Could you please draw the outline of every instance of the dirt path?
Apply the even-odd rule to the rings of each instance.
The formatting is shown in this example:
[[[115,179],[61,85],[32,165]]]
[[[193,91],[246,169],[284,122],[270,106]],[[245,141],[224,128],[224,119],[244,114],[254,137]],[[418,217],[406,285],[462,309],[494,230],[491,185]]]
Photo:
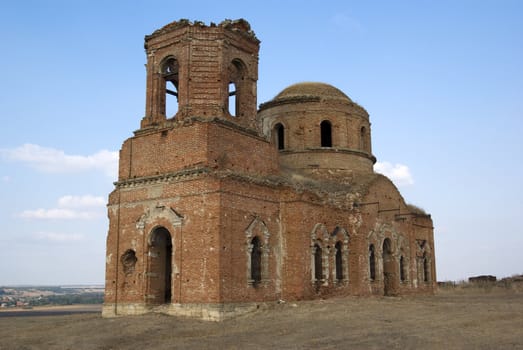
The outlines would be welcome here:
[[[97,314],[85,314],[62,316],[18,317],[0,318],[0,349],[205,349],[420,349],[523,349],[523,294],[509,291],[494,291],[475,290],[465,291],[441,292],[432,297],[380,298],[349,298],[295,303],[275,304],[251,314],[232,320],[216,323],[159,315],[103,319]]]

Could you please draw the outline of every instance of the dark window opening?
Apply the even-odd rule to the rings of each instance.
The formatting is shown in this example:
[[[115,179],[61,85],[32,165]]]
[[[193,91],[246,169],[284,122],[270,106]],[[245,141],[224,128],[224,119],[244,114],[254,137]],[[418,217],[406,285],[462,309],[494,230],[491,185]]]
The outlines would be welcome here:
[[[261,249],[261,245],[260,241],[258,237],[254,237],[251,242],[252,247],[251,256],[251,279],[256,283],[260,283],[262,278],[261,273],[261,255],[262,257]]]
[[[170,240],[170,238],[167,245],[166,244],[165,264],[166,268],[165,275],[165,291],[164,302],[168,303],[171,302],[172,294],[172,286],[171,288],[172,280],[171,276],[172,274],[172,261],[171,263],[172,255],[172,244]]]
[[[321,147],[332,147],[332,135],[331,124],[330,122],[325,120],[325,121],[321,122],[320,126],[321,132]]]
[[[275,125],[274,130],[276,134],[276,139],[277,149],[279,150],[283,150],[285,147],[284,140],[285,142],[284,135],[284,126],[280,123],[279,123]]]
[[[423,258],[423,278],[424,282],[428,282],[429,280],[429,267],[428,260],[425,255]]]
[[[322,251],[321,247],[317,244],[315,244],[314,249],[315,247],[314,258],[314,272],[315,280],[319,281],[323,279],[322,262]]]
[[[369,247],[369,262],[370,276],[370,280],[373,281],[374,281],[376,276],[375,263],[375,256],[374,245],[371,244]]]
[[[404,258],[402,255],[400,258],[400,278],[401,282],[404,282],[406,280],[405,267]]]
[[[383,247],[383,255],[387,257],[390,257],[392,249],[391,248],[391,242],[389,238],[387,238],[384,240]]]
[[[165,101],[164,112],[166,117],[174,116],[178,109],[178,93],[179,71],[179,65],[177,60],[173,58],[169,58],[163,65],[161,70],[162,76],[165,82]]]
[[[342,248],[342,244],[341,242],[337,242],[335,246],[336,253],[335,257],[336,267],[336,280],[341,281],[343,280],[343,275]]]

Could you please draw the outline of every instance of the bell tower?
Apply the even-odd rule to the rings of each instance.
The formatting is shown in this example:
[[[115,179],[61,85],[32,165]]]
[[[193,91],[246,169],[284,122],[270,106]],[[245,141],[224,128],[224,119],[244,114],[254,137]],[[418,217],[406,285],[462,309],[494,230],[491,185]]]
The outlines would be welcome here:
[[[226,20],[217,25],[212,23],[208,26],[201,22],[190,23],[187,19],[173,22],[145,37],[145,48],[147,56],[147,78],[145,115],[141,122],[141,130],[161,127],[174,122],[184,122],[191,118],[206,121],[218,119],[227,120],[245,128],[256,128],[257,93],[256,88],[258,69],[259,42],[246,20],[238,20]]]

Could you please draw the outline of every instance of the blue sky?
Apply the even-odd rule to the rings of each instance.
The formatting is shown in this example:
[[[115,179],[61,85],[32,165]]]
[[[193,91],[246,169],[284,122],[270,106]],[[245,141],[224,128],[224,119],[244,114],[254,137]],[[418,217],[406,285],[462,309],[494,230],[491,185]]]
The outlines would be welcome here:
[[[479,274],[493,274],[500,277],[523,273],[523,230],[520,222],[523,212],[523,138],[523,1],[244,1],[62,1],[3,1],[0,7],[0,32],[3,38],[0,59],[0,247],[0,284],[54,284],[103,283],[107,223],[105,204],[115,178],[117,154],[122,142],[137,129],[144,112],[145,80],[143,37],[171,21],[184,18],[208,23],[243,17],[248,20],[261,42],[258,90],[258,103],[267,101],[287,86],[300,81],[322,81],[336,86],[368,110],[372,124],[373,149],[380,170],[391,175],[407,201],[431,212],[434,221],[438,280],[457,280]]]

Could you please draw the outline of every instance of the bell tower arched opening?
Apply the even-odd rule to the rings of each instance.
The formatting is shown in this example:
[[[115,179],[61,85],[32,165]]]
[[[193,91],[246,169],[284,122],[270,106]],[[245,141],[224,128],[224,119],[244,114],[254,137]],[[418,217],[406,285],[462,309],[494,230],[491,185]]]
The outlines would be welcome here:
[[[162,103],[163,107],[163,113],[167,118],[174,117],[178,110],[178,97],[179,75],[179,64],[177,60],[173,57],[168,57],[164,62],[161,67],[161,75],[164,81],[164,86],[165,92]]]
[[[229,114],[234,117],[236,116],[237,112],[236,90],[236,84],[232,82],[230,82],[228,86],[228,95],[229,97],[228,102]]]
[[[244,97],[246,93],[245,80],[245,76],[246,70],[245,66],[242,61],[238,59],[234,59],[229,66],[228,100],[227,105],[230,116],[235,117],[239,117],[244,116],[245,112],[241,105],[245,102]]]

